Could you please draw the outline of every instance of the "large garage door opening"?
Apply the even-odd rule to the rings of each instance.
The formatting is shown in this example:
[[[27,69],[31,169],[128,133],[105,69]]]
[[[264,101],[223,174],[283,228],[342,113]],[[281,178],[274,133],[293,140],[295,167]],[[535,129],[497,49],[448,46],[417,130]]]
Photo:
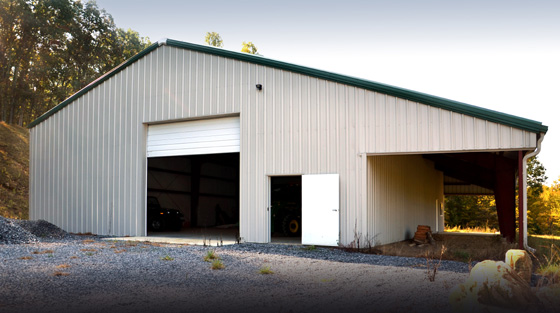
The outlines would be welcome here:
[[[180,232],[186,235],[191,234],[205,235],[209,238],[218,234],[225,236],[235,236],[238,231],[239,223],[239,153],[218,154],[152,158],[148,158],[147,219],[147,227],[149,235],[165,232]]]
[[[148,126],[147,147],[148,166],[147,173],[147,230],[150,235],[173,232],[178,232],[182,235],[217,242],[228,236],[228,240],[235,240],[239,235],[239,196],[240,168],[239,164],[240,138],[240,121],[238,116],[152,125]]]

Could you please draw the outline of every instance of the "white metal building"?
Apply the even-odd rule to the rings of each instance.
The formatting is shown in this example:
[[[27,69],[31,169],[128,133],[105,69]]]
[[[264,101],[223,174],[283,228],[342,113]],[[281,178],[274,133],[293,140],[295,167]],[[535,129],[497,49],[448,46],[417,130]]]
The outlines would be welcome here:
[[[246,54],[165,39],[153,45],[95,81],[30,124],[30,219],[46,219],[68,231],[115,235],[145,236],[147,232],[146,197],[152,193],[163,192],[169,203],[177,205],[199,226],[213,226],[218,219],[238,221],[241,239],[250,242],[270,242],[272,233],[271,192],[276,177],[295,177],[301,180],[301,235],[303,243],[329,245],[348,244],[358,236],[374,238],[380,244],[411,238],[418,224],[430,225],[435,230],[443,230],[443,194],[495,193],[499,203],[500,227],[511,227],[512,217],[515,228],[515,198],[510,191],[525,164],[526,155],[538,148],[547,130],[541,123],[417,92]]]

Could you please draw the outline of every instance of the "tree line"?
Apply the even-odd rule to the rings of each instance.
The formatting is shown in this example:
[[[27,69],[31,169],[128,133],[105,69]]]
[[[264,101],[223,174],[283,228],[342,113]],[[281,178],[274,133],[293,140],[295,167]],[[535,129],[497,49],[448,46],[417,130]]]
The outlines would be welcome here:
[[[137,32],[130,29],[125,30],[116,26],[111,15],[104,10],[97,7],[95,1],[82,2],[70,0],[0,0],[0,121],[24,126],[54,106],[84,87],[102,74],[110,70],[150,45],[149,38],[140,36]]]
[[[555,181],[549,186],[544,184],[547,179],[544,167],[536,157],[529,160],[527,174],[527,226],[529,234],[546,235],[560,235],[560,179]],[[446,199],[445,222],[447,226],[454,227],[488,228],[497,230],[499,228],[495,201],[493,196],[448,196]]]

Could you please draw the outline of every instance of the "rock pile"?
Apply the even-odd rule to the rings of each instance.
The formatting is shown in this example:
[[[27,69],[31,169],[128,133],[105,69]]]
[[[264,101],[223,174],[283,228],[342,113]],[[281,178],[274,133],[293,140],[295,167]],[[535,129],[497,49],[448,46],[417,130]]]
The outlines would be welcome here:
[[[61,239],[67,237],[68,233],[54,225],[44,220],[33,221],[21,220],[17,220],[0,217],[0,244],[16,244],[37,243],[41,239]]]
[[[18,224],[21,227],[37,237],[42,238],[57,239],[61,239],[67,237],[68,233],[55,225],[44,220],[31,221],[29,220],[15,220],[14,222]]]
[[[38,242],[37,237],[26,230],[17,224],[14,220],[0,217],[0,244],[12,244],[33,243]]]

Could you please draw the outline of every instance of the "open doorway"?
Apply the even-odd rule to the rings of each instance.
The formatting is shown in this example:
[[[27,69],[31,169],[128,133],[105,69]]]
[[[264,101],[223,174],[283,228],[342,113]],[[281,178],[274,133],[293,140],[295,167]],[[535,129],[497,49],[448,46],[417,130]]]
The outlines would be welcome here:
[[[148,235],[194,236],[209,239],[213,238],[217,240],[221,238],[238,236],[239,228],[239,153],[214,154],[148,158],[147,206],[147,225]]]
[[[271,184],[270,196],[271,204],[271,237],[273,242],[282,242],[301,243],[302,219],[302,176],[277,176],[270,178]]]

